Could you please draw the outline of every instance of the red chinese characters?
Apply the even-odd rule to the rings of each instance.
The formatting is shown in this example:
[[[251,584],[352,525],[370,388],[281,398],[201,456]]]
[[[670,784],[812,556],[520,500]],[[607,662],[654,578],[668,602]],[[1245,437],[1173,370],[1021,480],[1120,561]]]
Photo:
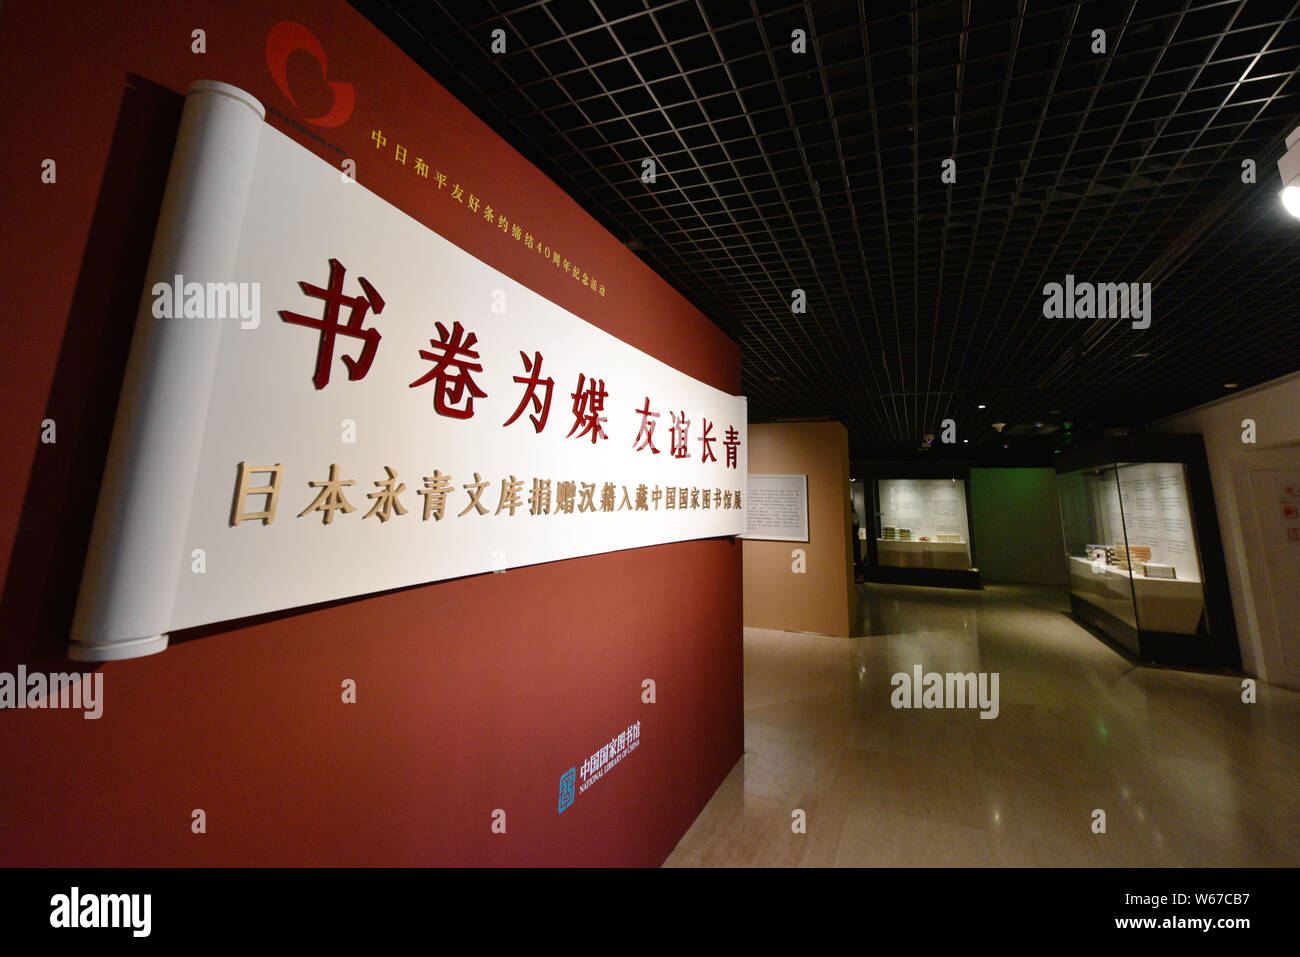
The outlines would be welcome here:
[[[529,375],[513,377],[515,382],[526,386],[524,394],[512,416],[503,424],[508,427],[520,416],[531,400],[534,411],[530,416],[536,432],[540,433],[545,426],[548,417],[554,380],[549,377],[545,379],[540,378],[543,359],[539,351],[534,353],[534,357],[531,362],[524,352],[520,351],[519,355],[523,363],[525,371]],[[536,391],[539,386],[545,386],[545,400],[538,399]]]
[[[701,462],[705,463],[717,461],[716,456],[712,450],[712,444],[716,441],[716,437],[710,435],[713,424],[706,419],[702,419],[702,426],[700,439],[702,446]]]
[[[729,426],[724,435],[725,461],[726,468],[737,468],[737,450],[740,445],[738,431],[733,427]]]
[[[360,356],[356,359],[346,356],[342,358],[348,370],[350,380],[359,380],[365,377],[375,356],[382,335],[375,329],[362,329],[368,311],[372,308],[376,316],[383,311],[385,303],[381,296],[363,276],[358,279],[364,295],[360,297],[345,297],[342,292],[346,269],[338,260],[330,258],[330,276],[328,289],[302,282],[298,284],[308,296],[324,300],[325,304],[322,319],[316,319],[283,310],[279,313],[283,321],[316,329],[321,333],[313,382],[317,389],[323,389],[329,382],[336,338],[339,334],[362,340],[364,344]],[[345,305],[350,309],[348,321],[344,324],[339,323],[339,308]]]
[[[609,439],[601,427],[607,418],[599,414],[604,411],[605,400],[609,397],[603,380],[586,380],[585,375],[580,374],[576,391],[570,395],[574,399],[573,410],[575,421],[566,438],[574,436],[576,431],[579,440],[590,433],[593,446],[600,438]]]
[[[676,458],[689,458],[688,437],[688,432],[690,421],[683,410],[680,415],[670,412],[670,416],[672,420],[671,436],[672,440],[671,454]]]
[[[432,369],[409,386],[413,388],[435,379],[434,408],[439,414],[456,419],[470,419],[473,415],[473,400],[488,397],[473,380],[472,373],[483,371],[483,366],[476,361],[481,357],[472,349],[478,340],[474,332],[466,335],[460,322],[456,320],[450,334],[442,322],[435,323],[441,339],[429,341],[433,351],[419,350],[420,357],[435,363]],[[464,400],[463,408],[458,406]]]
[[[634,451],[640,451],[648,447],[653,454],[659,454],[660,450],[653,445],[653,433],[656,422],[650,420],[659,418],[659,413],[650,412],[649,398],[647,395],[644,408],[635,410],[641,417],[640,429],[634,443]]]
[[[320,287],[300,281],[302,292],[324,303],[320,319],[281,310],[282,321],[315,330],[320,335],[313,382],[318,391],[329,383],[338,336],[359,340],[360,354],[341,356],[352,381],[363,380],[371,368],[382,336],[377,328],[365,328],[367,316],[384,312],[385,299],[365,277],[357,277],[361,296],[344,295],[346,268],[331,257],[328,286]],[[407,387],[416,388],[433,382],[432,406],[438,415],[459,420],[473,419],[476,401],[489,398],[479,383],[485,371],[477,335],[455,320],[450,329],[441,321],[435,323],[437,337],[429,339],[429,348],[417,351],[431,366]],[[517,405],[501,427],[509,427],[526,415],[537,435],[547,426],[556,379],[543,374],[544,357],[540,351],[519,351],[523,371],[512,379],[521,388]],[[593,446],[608,438],[606,408],[610,393],[603,378],[589,378],[580,372],[572,398],[573,423],[565,438],[590,439]],[[660,449],[653,440],[661,413],[653,411],[647,394],[641,407],[633,407],[640,419],[633,443],[633,452],[649,451],[652,456],[668,450],[672,459],[689,460],[690,420],[684,411],[670,412],[670,449]],[[714,432],[716,422],[701,417],[697,431],[703,465],[718,462],[715,446],[719,439]],[[735,427],[728,427],[723,438],[726,468],[737,468],[740,437]],[[384,521],[403,506],[393,495],[392,504],[383,503],[375,513]],[[433,509],[441,515],[444,506],[440,500]],[[346,319],[340,318],[343,307],[349,309]],[[621,417],[615,424],[620,431],[624,426]],[[538,507],[551,508],[548,501]]]

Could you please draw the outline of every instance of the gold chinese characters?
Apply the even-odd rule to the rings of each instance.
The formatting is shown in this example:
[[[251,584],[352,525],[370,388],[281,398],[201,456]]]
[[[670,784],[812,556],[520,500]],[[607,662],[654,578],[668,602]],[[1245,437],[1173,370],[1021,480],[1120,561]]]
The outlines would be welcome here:
[[[508,517],[592,513],[679,511],[741,510],[743,493],[738,489],[619,484],[558,480],[536,477],[526,480],[513,474],[500,480],[495,509],[483,499],[495,484],[474,471],[472,481],[459,485],[466,506],[455,517],[491,515]],[[229,525],[260,521],[265,526],[273,523],[285,473],[284,465],[254,465],[239,461]],[[337,513],[348,514],[356,510],[346,490],[356,485],[356,480],[340,478],[340,465],[331,463],[327,480],[308,480],[308,486],[318,491],[298,518],[320,513],[322,524],[331,525]],[[409,513],[400,496],[408,489],[391,466],[384,465],[385,478],[374,481],[375,490],[366,494],[373,504],[361,518],[376,517],[381,524]],[[436,469],[413,494],[423,497],[422,520],[440,521],[449,515],[453,497],[458,497],[455,478]],[[270,476],[267,484],[252,487],[249,480],[253,474]],[[264,508],[248,510],[259,503]]]

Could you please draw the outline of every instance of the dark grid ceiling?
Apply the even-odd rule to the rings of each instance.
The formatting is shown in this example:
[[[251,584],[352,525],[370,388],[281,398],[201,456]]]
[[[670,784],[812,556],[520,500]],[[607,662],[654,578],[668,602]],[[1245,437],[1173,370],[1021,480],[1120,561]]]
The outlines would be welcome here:
[[[857,458],[913,451],[946,418],[955,418],[965,453],[1002,446],[1008,435],[1070,421],[1075,427],[1135,425],[1300,368],[1300,223],[1281,210],[1276,162],[1300,116],[1300,0],[1037,2],[971,0],[778,3],[573,0],[511,4],[494,0],[353,0],[360,10],[740,343],[752,420],[828,415],[846,422]],[[1043,318],[1043,286],[1069,273],[1081,282],[1152,282],[1152,324]],[[489,53],[494,28],[506,31],[507,53]],[[791,312],[791,291],[806,290],[807,313]],[[941,182],[941,163],[956,160],[956,184]],[[655,184],[640,181],[647,157],[659,165]],[[1107,54],[1092,53],[1094,29],[1106,31]],[[1245,159],[1255,160],[1258,183],[1241,183]],[[796,28],[807,33],[807,53],[791,51]]]

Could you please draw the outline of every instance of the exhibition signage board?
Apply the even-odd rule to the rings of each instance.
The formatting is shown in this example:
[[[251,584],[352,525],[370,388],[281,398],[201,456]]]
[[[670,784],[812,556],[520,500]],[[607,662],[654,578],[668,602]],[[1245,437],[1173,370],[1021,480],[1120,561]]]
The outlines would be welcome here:
[[[456,247],[264,123],[261,104],[237,88],[205,80],[191,87],[178,136],[119,407],[73,629],[72,657],[104,661],[160,651],[172,630],[477,573],[660,543],[740,534],[745,530],[746,401],[699,382],[591,325]]]
[[[744,537],[750,540],[767,540],[801,542],[809,542],[807,476],[803,474],[780,475],[776,474],[750,474],[748,479],[747,522]]]

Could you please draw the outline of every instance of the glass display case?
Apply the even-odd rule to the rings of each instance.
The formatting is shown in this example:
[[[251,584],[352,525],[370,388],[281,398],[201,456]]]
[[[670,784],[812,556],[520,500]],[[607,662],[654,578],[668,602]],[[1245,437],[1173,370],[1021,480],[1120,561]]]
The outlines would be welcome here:
[[[1194,503],[1190,470],[1196,466],[1195,449],[1185,442],[1173,442],[1184,446],[1182,460],[1133,461],[1126,456],[1080,468],[1058,467],[1057,483],[1070,583],[1070,600],[1075,616],[1141,657],[1177,663],[1230,663],[1235,648],[1235,628],[1230,650],[1211,629],[1211,622],[1225,631],[1224,614],[1210,615],[1202,540],[1205,522],[1214,523],[1214,544],[1219,547],[1212,500]],[[1170,446],[1168,440],[1197,440],[1199,436],[1160,436],[1156,444]],[[1208,469],[1203,479],[1208,489]]]
[[[1179,463],[1143,463],[1080,471],[1057,477],[1072,592],[1132,627],[1179,634],[1197,634],[1204,616],[1204,593],[1183,465]]]
[[[966,570],[971,568],[970,540],[965,497],[965,481],[958,479],[901,479],[878,479],[878,500],[880,504],[880,526],[877,543],[880,564],[898,567],[936,568]]]
[[[968,472],[953,466],[942,469],[900,466],[894,470],[885,469],[877,472],[870,483],[875,499],[875,527],[870,546],[871,565],[867,576],[870,580],[955,587],[980,587],[978,571],[973,565],[968,480]]]

